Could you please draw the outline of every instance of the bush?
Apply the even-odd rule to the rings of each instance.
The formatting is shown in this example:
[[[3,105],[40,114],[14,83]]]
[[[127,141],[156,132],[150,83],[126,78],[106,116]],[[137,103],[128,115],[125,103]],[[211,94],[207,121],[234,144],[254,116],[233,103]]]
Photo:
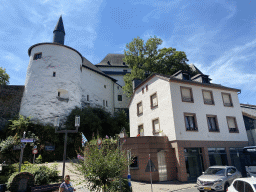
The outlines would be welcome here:
[[[57,165],[55,164],[49,168],[47,166],[43,165],[42,166],[34,165],[30,163],[26,164],[23,164],[21,168],[21,172],[28,172],[34,175],[35,181],[35,185],[44,185],[57,182],[59,181],[58,172],[60,171],[57,171]],[[13,179],[19,172],[14,172],[10,177],[8,181],[7,187],[9,188],[11,183]]]
[[[108,187],[108,191],[116,192],[120,191],[119,186],[119,178],[114,179],[111,183],[112,184]],[[121,178],[122,190],[124,192],[130,192],[130,188],[129,186],[128,179]]]
[[[3,184],[8,182],[8,178],[10,177],[6,176],[0,175],[0,184]]]
[[[42,163],[42,156],[40,155],[36,158],[35,163],[40,164]]]

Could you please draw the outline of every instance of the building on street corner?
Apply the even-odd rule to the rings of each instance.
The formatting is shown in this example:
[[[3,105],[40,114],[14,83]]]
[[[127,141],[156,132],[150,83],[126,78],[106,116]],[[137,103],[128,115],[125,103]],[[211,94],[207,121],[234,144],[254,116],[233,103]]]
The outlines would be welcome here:
[[[241,90],[211,83],[208,76],[201,73],[191,77],[189,73],[184,71],[178,71],[175,75],[169,76],[158,74],[154,74],[150,76],[142,82],[138,80],[133,81],[134,91],[129,104],[130,126],[130,135],[122,149],[130,149],[135,158],[135,163],[132,165],[131,176],[133,180],[145,181],[149,181],[149,173],[145,172],[149,152],[152,160],[158,171],[153,173],[153,181],[163,181],[176,179],[180,181],[184,181],[196,179],[206,169],[212,165],[234,165],[239,168],[241,166],[242,148],[248,145],[248,140],[238,96]]]

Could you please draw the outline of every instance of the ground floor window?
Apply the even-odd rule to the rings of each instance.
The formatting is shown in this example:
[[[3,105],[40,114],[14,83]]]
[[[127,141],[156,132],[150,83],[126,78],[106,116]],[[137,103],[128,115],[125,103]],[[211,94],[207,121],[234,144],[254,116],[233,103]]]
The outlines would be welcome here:
[[[202,174],[203,168],[203,161],[201,153],[202,153],[201,148],[184,148],[185,161],[186,165],[187,174],[188,180],[193,179],[195,179]]]
[[[227,156],[225,149],[226,148],[208,148],[209,159],[210,161],[210,166],[219,165],[228,165]]]

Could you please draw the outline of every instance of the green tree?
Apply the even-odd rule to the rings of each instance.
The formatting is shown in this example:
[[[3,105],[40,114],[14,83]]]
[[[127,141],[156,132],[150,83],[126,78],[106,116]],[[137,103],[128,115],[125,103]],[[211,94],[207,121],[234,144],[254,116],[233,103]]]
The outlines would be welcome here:
[[[75,129],[74,124],[75,120],[75,116],[78,115],[80,116],[80,123],[79,132],[83,132],[85,136],[88,140],[91,140],[93,134],[99,134],[99,136],[104,138],[106,135],[111,136],[115,136],[115,134],[119,134],[123,127],[125,128],[126,132],[129,132],[129,125],[127,117],[124,111],[119,111],[114,113],[114,115],[104,110],[103,108],[99,107],[86,107],[82,109],[81,109],[77,107],[76,108],[72,110],[70,114],[67,118],[67,120],[65,124],[67,129]],[[81,137],[79,134],[70,134],[69,138],[73,138],[72,140],[76,140],[74,137],[78,136]],[[81,139],[78,139],[79,143],[80,146],[81,144]]]
[[[84,160],[80,160],[78,164],[73,164],[75,172],[83,176],[87,184],[87,187],[91,189],[91,190],[95,190],[100,191],[101,187],[105,191],[117,191],[112,188],[113,186],[113,182],[119,179],[120,174],[127,169],[128,164],[132,163],[131,159],[127,160],[127,157],[124,151],[120,151],[117,145],[117,140],[109,139],[104,139],[100,148],[100,150],[96,143],[96,139],[92,140],[85,146],[84,151],[85,152],[81,151],[81,154],[84,154]]]
[[[184,51],[176,51],[176,49],[171,47],[167,48],[159,48],[163,41],[155,36],[148,39],[146,43],[139,37],[133,39],[130,43],[126,44],[126,50],[124,50],[125,57],[124,60],[129,66],[131,69],[131,74],[126,74],[124,77],[125,85],[123,89],[127,96],[129,97],[133,94],[132,85],[132,80],[136,78],[143,80],[150,75],[154,73],[158,73],[166,75],[171,75],[175,73],[180,70],[184,70],[193,73],[191,69],[187,63],[188,59]]]
[[[10,78],[8,74],[6,73],[6,69],[3,69],[1,66],[0,69],[0,85],[5,85],[9,84],[9,78]]]

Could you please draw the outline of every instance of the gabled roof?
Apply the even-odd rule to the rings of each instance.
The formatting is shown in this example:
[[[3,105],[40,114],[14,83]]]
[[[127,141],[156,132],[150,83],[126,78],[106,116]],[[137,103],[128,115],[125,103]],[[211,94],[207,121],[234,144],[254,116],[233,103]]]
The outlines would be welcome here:
[[[64,26],[63,23],[62,16],[60,16],[60,17],[53,32],[54,33],[56,31],[63,32],[65,34]]]
[[[124,63],[123,58],[126,56],[123,54],[107,54],[105,58],[98,64],[96,64],[96,66],[107,67],[122,67],[120,66],[125,67],[129,67],[125,64]]]
[[[200,74],[205,75],[193,64],[189,64],[189,66],[193,72],[196,72]]]
[[[218,89],[222,89],[231,91],[240,92],[242,91],[239,89],[227,87],[223,86],[219,84],[207,83],[202,83],[195,81],[189,80],[185,80],[181,79],[168,75],[159,74],[153,73],[155,74],[152,74],[143,81],[142,81],[140,85],[139,85],[135,88],[132,96],[131,97],[130,101],[128,105],[128,109],[129,107],[131,102],[135,94],[136,90],[142,86],[148,81],[154,77],[156,77],[155,76],[159,78],[170,82],[174,82],[188,84],[194,85],[198,86],[207,87]]]
[[[253,109],[256,110],[256,105],[244,104],[240,103],[240,107],[245,108]]]
[[[82,66],[93,71],[106,77],[110,79],[115,82],[117,81],[117,80],[109,76],[103,72],[94,65],[88,60],[84,57],[83,58],[83,62]]]

